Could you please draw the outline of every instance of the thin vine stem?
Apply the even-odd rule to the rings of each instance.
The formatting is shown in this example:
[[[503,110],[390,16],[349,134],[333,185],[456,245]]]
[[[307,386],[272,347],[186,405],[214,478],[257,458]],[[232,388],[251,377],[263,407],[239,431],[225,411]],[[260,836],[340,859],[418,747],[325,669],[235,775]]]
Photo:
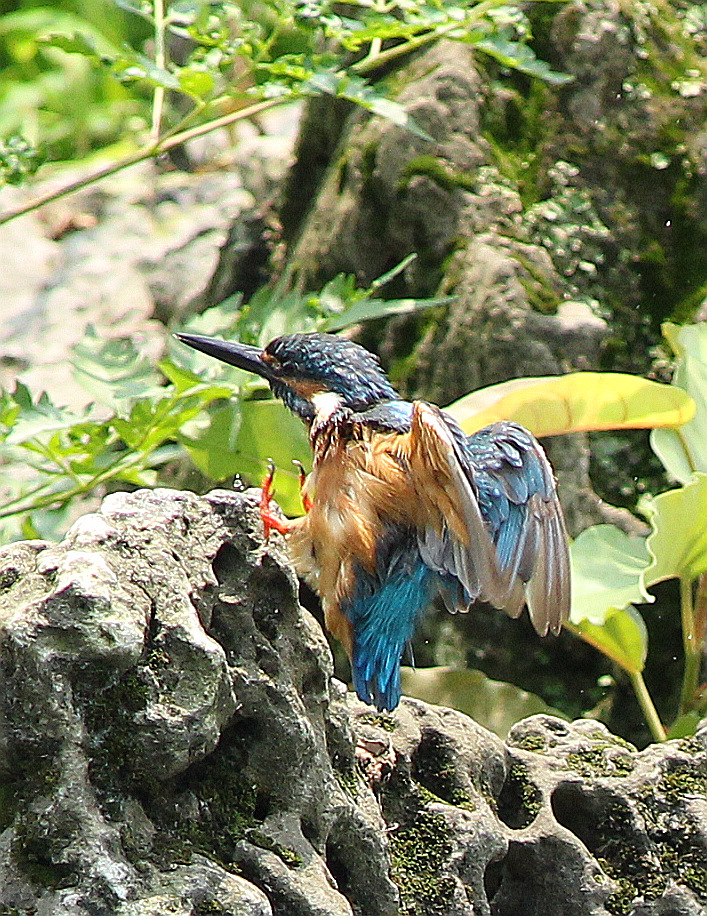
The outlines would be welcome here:
[[[154,20],[155,48],[155,64],[161,69],[166,69],[167,58],[165,36],[165,5],[164,0],[154,0],[153,10]],[[158,142],[160,138],[161,123],[165,97],[165,90],[163,86],[157,85],[154,90],[153,96],[151,134],[153,142]]]

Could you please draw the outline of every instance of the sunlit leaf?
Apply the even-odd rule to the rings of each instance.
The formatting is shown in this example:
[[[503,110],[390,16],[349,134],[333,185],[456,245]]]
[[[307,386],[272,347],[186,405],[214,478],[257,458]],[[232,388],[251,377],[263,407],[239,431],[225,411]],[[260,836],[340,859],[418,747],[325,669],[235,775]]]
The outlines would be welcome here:
[[[695,470],[683,436],[684,427],[675,429],[671,428],[657,428],[652,430],[650,436],[650,442],[652,449],[663,465],[671,478],[681,483],[687,483]]]
[[[198,375],[166,359],[159,364],[159,368],[167,378],[174,386],[176,393],[183,394],[188,392],[199,394],[205,403],[211,400],[220,398],[228,399],[234,396],[233,386],[224,384],[208,384]]]
[[[648,586],[669,578],[685,578],[692,580],[707,570],[707,475],[700,473],[695,475],[683,486],[643,500],[639,507],[647,516],[653,529],[646,542],[652,560],[643,575],[644,586]]]
[[[583,639],[597,648],[631,674],[641,672],[645,664],[648,644],[647,630],[640,614],[632,605],[622,609],[609,609],[601,626],[585,619],[576,624],[570,624],[569,628]]]
[[[528,716],[543,713],[563,717],[561,713],[549,706],[540,698],[511,684],[491,679],[478,670],[447,667],[435,667],[416,669],[402,667],[401,675],[403,693],[430,703],[454,708],[468,715],[481,725],[504,738],[515,723]]]
[[[629,536],[615,526],[606,524],[591,527],[582,531],[571,546],[572,574],[572,599],[571,622],[578,624],[585,620],[594,625],[600,626],[614,610],[623,608],[632,603],[646,603],[654,600],[643,584],[642,576],[649,564],[650,560],[645,537]]]
[[[211,480],[222,482],[234,477],[237,472],[236,443],[241,421],[240,406],[234,401],[202,417],[197,426],[198,434],[188,436],[183,430],[180,435],[180,440],[184,445],[196,467]]]
[[[183,67],[178,72],[178,79],[181,89],[186,93],[197,99],[205,99],[213,92],[215,85],[215,80],[213,74],[204,69],[195,67]]]
[[[20,409],[16,414],[5,441],[8,446],[24,444],[38,437],[46,438],[46,434],[65,429],[68,423],[79,419],[67,411],[54,405],[46,393],[42,393],[34,403],[27,388],[20,383],[16,383],[15,400]]]
[[[663,324],[663,333],[678,358],[673,378],[673,385],[687,392],[693,399],[696,405],[695,415],[678,430],[657,430],[651,434],[651,445],[668,471],[676,480],[686,483],[694,471],[707,472],[707,322],[681,327],[668,323]]]
[[[680,389],[636,376],[618,373],[578,372],[560,376],[513,379],[466,395],[447,408],[468,434],[500,419],[513,420],[528,428],[538,437],[579,431],[677,426],[692,418],[696,407],[690,396]]]

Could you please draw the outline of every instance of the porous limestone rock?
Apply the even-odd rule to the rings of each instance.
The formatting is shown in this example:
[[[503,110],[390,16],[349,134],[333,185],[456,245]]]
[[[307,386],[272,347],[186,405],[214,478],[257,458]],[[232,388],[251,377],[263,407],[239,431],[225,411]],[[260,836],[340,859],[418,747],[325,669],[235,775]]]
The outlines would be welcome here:
[[[703,913],[707,898],[707,733],[638,752],[594,721],[569,723],[544,715],[520,722],[505,743],[458,712],[405,698],[394,715],[375,713],[332,678],[331,654],[318,623],[299,603],[297,583],[276,535],[264,545],[255,494],[215,491],[204,498],[168,489],[107,496],[98,512],[79,519],[58,546],[29,540],[0,551],[0,912],[5,916],[390,916],[601,916],[633,912],[646,916]]]

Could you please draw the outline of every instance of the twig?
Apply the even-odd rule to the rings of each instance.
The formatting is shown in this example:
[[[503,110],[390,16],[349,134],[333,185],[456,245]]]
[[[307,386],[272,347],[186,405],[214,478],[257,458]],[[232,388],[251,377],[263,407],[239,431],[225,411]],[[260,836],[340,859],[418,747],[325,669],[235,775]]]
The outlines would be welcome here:
[[[113,175],[133,165],[159,155],[178,145],[222,127],[232,124],[291,100],[280,98],[257,102],[247,107],[180,132],[167,135],[157,142],[151,142],[141,148],[134,153],[71,182],[58,189],[46,193],[25,204],[0,214],[0,226],[21,216],[34,211],[49,203],[62,198],[105,178]]]

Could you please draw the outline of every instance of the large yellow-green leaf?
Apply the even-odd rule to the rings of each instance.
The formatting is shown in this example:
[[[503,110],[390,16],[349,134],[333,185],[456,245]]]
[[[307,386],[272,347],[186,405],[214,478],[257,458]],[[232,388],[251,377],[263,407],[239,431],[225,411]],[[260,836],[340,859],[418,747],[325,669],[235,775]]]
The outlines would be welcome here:
[[[653,529],[647,540],[647,547],[652,561],[643,574],[644,585],[648,586],[669,578],[686,578],[692,580],[707,570],[707,474],[697,473],[685,485],[642,501],[641,508],[650,520]]]
[[[683,425],[679,430],[667,429],[654,431],[651,436],[652,447],[671,475],[680,482],[686,483],[694,471],[707,472],[707,323],[681,327],[666,322],[663,327],[663,333],[678,358],[673,378],[673,385],[689,394],[695,402],[696,408],[695,416]]]
[[[644,620],[633,606],[622,609],[608,608],[603,624],[599,625],[585,619],[576,624],[570,624],[569,628],[586,641],[593,645],[631,674],[642,672],[645,662],[648,640]]]
[[[292,461],[297,460],[307,467],[311,464],[311,455],[304,425],[281,402],[270,399],[260,400],[245,400],[241,404],[241,423],[236,442],[235,455],[238,472],[257,484],[261,482],[267,472],[268,460],[275,463],[274,497],[287,516],[300,516],[303,511],[300,497],[299,474]]]
[[[572,606],[570,619],[575,625],[585,621],[599,627],[614,610],[623,608],[632,603],[650,602],[654,600],[647,592],[642,580],[643,575],[650,562],[645,537],[629,536],[615,526],[606,524],[585,529],[571,545],[572,591]]]
[[[451,707],[468,715],[480,724],[504,738],[515,723],[528,716],[540,713],[545,713],[562,717],[561,713],[549,706],[540,698],[511,684],[490,679],[478,670],[447,667],[434,667],[419,669],[403,667],[401,671],[403,693],[429,703]]]
[[[300,496],[299,473],[293,463],[295,459],[308,467],[311,457],[306,432],[302,423],[277,400],[254,398],[230,403],[201,420],[198,435],[189,436],[182,432],[181,439],[196,466],[208,477],[214,480],[223,480],[240,475],[248,485],[259,486],[267,473],[269,459],[275,463],[274,497],[287,516],[300,516],[303,510]]]
[[[515,379],[474,392],[461,398],[447,408],[468,434],[500,419],[514,420],[529,429],[538,437],[578,431],[678,426],[693,418],[695,407],[690,396],[679,388],[634,376],[620,373],[577,372],[561,376]]]

